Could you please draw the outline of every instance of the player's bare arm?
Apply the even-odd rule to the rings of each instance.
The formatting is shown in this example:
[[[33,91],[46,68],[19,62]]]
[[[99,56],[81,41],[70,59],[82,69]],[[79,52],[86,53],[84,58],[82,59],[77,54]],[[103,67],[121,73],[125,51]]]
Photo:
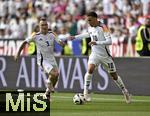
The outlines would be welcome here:
[[[68,40],[74,40],[75,38],[75,36],[70,36],[69,35]]]
[[[57,42],[63,47],[64,47],[66,43],[64,41],[60,40]]]
[[[17,61],[23,48],[24,48],[27,42],[25,41],[23,41],[21,45],[22,46],[20,46],[18,51],[14,57],[15,61]]]
[[[63,41],[59,39],[58,38],[57,34],[56,33],[52,31],[52,32],[55,37],[56,42],[62,46],[63,47],[64,47],[66,43]]]
[[[31,35],[31,37],[26,38],[21,44],[19,48],[19,49],[14,57],[15,61],[17,61],[19,57],[21,52],[27,43],[28,44],[31,40],[32,42],[35,37],[35,35]]]

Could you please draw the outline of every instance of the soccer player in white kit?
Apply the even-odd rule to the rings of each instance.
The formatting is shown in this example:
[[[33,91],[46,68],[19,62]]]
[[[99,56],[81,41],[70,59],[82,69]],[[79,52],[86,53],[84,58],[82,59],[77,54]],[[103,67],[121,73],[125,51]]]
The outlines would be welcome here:
[[[81,39],[86,37],[87,38],[91,37],[91,42],[88,44],[91,45],[91,49],[92,49],[91,53],[89,57],[88,64],[88,69],[84,77],[84,91],[83,93],[86,100],[87,101],[91,101],[91,99],[88,92],[88,89],[91,81],[92,75],[96,67],[100,64],[102,64],[106,70],[110,75],[113,79],[114,81],[120,89],[121,89],[126,101],[126,103],[130,103],[131,101],[131,96],[125,86],[120,76],[117,74],[115,65],[113,60],[111,56],[109,51],[108,46],[109,45],[112,43],[110,34],[108,28],[103,24],[99,21],[98,22],[98,17],[96,13],[94,12],[89,12],[87,15],[87,20],[90,26],[88,28],[87,33],[85,33],[78,35],[74,36],[70,36],[68,39],[72,40],[75,39]]]
[[[20,55],[21,52],[24,47],[25,47],[26,43],[29,43],[30,41],[34,41],[36,45],[37,49],[37,64],[42,67],[45,72],[48,73],[47,87],[46,91],[44,95],[44,97],[51,101],[50,94],[50,93],[54,91],[54,88],[57,82],[59,74],[58,69],[58,68],[54,55],[53,51],[54,45],[54,41],[58,42],[60,45],[64,46],[65,43],[57,38],[57,36],[54,32],[50,31],[48,31],[48,24],[46,18],[41,18],[39,23],[40,31],[33,36],[26,39],[23,42],[19,48],[19,49],[16,55],[15,56],[15,60],[17,60]]]

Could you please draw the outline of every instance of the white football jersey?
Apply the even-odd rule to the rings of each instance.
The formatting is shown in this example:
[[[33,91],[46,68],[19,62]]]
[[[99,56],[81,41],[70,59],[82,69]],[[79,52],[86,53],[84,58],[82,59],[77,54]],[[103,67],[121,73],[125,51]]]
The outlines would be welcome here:
[[[25,41],[27,42],[34,41],[36,45],[37,51],[37,62],[40,66],[43,60],[47,60],[49,62],[53,62],[55,60],[54,55],[54,45],[55,35],[51,32],[49,32],[45,35],[39,32],[40,33],[37,33],[32,37],[27,38]]]
[[[98,26],[96,27],[90,27],[88,28],[88,32],[91,38],[91,41],[97,41],[102,42],[106,41],[107,38],[106,38],[104,34],[107,34],[105,33],[104,32],[104,31],[102,27]],[[103,57],[107,57],[110,56],[110,52],[108,46],[109,45],[101,44],[99,45],[94,45],[91,47],[92,51],[92,53],[95,53]]]
[[[75,38],[77,38],[82,39],[86,37],[86,38],[91,37],[91,41],[96,41],[97,43],[101,43],[96,45],[91,46],[92,52],[91,50],[91,54],[96,54],[100,56],[101,57],[106,57],[110,56],[110,52],[108,46],[109,45],[111,44],[111,38],[109,33],[107,29],[104,29],[107,27],[98,26],[96,27],[88,27],[87,33],[79,34],[81,35],[76,35]]]

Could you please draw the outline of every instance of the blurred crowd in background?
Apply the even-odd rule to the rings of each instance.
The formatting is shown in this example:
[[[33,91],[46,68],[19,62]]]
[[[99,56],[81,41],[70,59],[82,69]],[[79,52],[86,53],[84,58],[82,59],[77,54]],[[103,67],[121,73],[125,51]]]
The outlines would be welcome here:
[[[138,28],[144,23],[145,18],[149,17],[150,13],[150,0],[0,0],[0,39],[11,39],[9,38],[17,39],[22,39],[28,37],[34,30],[37,25],[40,18],[44,16],[48,19],[49,24],[49,28],[57,33],[60,39],[68,36],[83,33],[86,31],[87,23],[85,19],[85,15],[88,11],[95,10],[98,15],[100,20],[107,25],[110,29],[112,36],[113,44],[120,45],[122,44],[126,47],[122,49],[124,51],[121,56],[136,56],[135,49],[135,39],[137,35]],[[88,39],[84,41],[76,41],[74,42],[68,41],[68,46],[64,46],[67,47],[63,49],[56,44],[55,47],[55,51],[56,55],[63,55],[61,54],[68,55],[86,55],[90,52],[86,49],[90,48],[87,43]],[[130,50],[129,49],[133,52],[125,52]]]

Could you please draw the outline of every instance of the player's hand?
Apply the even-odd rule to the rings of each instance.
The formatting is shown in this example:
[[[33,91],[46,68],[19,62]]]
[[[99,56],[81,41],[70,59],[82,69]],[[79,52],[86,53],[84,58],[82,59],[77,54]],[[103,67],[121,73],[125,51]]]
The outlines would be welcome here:
[[[90,46],[97,45],[95,41],[92,41],[88,43]]]
[[[18,61],[19,56],[17,55],[15,55],[14,58],[15,61]]]
[[[72,40],[75,39],[75,36],[70,36],[69,35],[68,40]]]
[[[59,41],[61,46],[64,47],[66,44],[64,41]]]

